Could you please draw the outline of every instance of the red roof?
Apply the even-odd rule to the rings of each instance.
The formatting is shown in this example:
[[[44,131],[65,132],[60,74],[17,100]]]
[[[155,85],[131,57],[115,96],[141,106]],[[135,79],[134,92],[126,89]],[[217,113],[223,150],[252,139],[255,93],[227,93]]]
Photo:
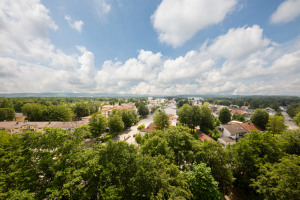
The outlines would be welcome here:
[[[233,114],[240,114],[238,113],[242,114],[245,114],[246,112],[242,110],[231,110],[229,111]]]
[[[204,140],[212,141],[216,141],[214,140],[209,136],[203,133],[202,133],[198,135],[199,139],[203,142],[204,142]]]
[[[241,123],[238,125],[240,125],[245,129],[248,131],[252,130],[256,130],[260,131],[261,129],[253,123]]]
[[[142,132],[146,132],[150,133],[154,131],[155,129],[155,124],[154,123],[150,123],[148,127],[146,128],[144,128],[140,131]]]

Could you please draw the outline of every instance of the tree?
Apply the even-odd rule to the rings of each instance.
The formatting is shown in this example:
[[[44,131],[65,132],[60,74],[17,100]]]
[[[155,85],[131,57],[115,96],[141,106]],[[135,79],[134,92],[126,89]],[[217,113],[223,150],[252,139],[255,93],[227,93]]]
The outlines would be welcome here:
[[[270,116],[269,119],[267,126],[267,129],[273,133],[273,137],[275,133],[278,134],[276,133],[281,133],[286,129],[286,125],[284,124],[284,120],[283,116]]]
[[[251,114],[251,118],[250,118],[253,123],[258,126],[262,129],[265,130],[269,119],[269,115],[268,112],[262,109],[256,109],[252,115]]]
[[[122,121],[122,117],[118,114],[112,114],[109,119],[108,126],[109,124],[110,132],[115,133],[119,133],[124,130],[124,122]]]
[[[178,109],[177,114],[179,118],[179,120],[181,124],[190,126],[191,122],[192,109],[190,105],[189,104],[185,104],[180,108]]]
[[[207,128],[213,130],[215,126],[215,120],[212,114],[212,110],[210,109],[206,106],[202,106],[200,107],[201,117],[200,124],[200,128],[203,130]]]
[[[124,126],[126,127],[130,127],[134,124],[137,123],[137,114],[134,112],[136,111],[123,109],[121,112],[122,120],[124,122]]]
[[[49,106],[43,113],[45,120],[50,121],[72,121],[74,115],[73,111],[69,107],[62,105],[56,105],[58,106],[53,105],[51,106]]]
[[[143,116],[141,117],[146,117],[149,113],[149,111],[147,107],[146,107],[144,103],[140,102],[138,107],[138,111],[139,115]]]
[[[160,130],[165,129],[169,127],[169,118],[165,111],[163,110],[157,110],[154,114],[153,119],[155,126],[156,129]]]
[[[235,120],[239,121],[244,122],[245,120],[244,116],[240,113],[233,115],[233,120]]]
[[[224,149],[220,143],[205,140],[204,142],[198,143],[193,148],[194,153],[195,151],[195,159],[194,163],[204,163],[209,167],[211,168],[212,175],[217,182],[219,183],[218,185],[219,189],[222,193],[227,194],[228,192],[229,187],[231,187],[233,182],[233,176],[232,171],[228,164],[230,163],[230,158],[228,152]]]
[[[89,105],[86,103],[80,102],[82,103],[76,103],[74,109],[73,107],[74,114],[75,112],[76,118],[80,119],[78,118],[84,117],[90,115]]]
[[[300,184],[299,186],[300,178],[300,156],[296,155],[289,155],[284,157],[277,163],[273,164],[267,163],[260,168],[260,174],[253,182],[252,186],[256,188],[257,192],[264,195],[265,199],[270,200],[274,199],[283,200],[289,199],[290,200],[298,200],[300,196]]]
[[[295,129],[297,130],[287,130],[282,133],[278,138],[279,141],[281,145],[281,147],[285,153],[289,154],[293,154],[300,155],[300,129]]]
[[[30,121],[43,121],[43,117],[44,118],[43,114],[45,107],[40,104],[34,103],[26,103],[22,108],[22,113],[28,117],[26,118]]]
[[[145,128],[145,124],[141,124],[143,125],[139,125],[137,128],[137,130],[141,131],[141,130]]]
[[[192,165],[191,170],[185,171],[185,177],[187,178],[191,191],[193,195],[193,199],[218,199],[222,200],[222,195],[218,190],[218,184],[214,179],[211,174],[211,169],[204,164],[205,163],[201,163],[197,165],[196,164]]]
[[[13,109],[11,108],[0,108],[0,121],[5,121],[3,120],[9,121],[13,121],[15,117],[15,113]]]
[[[255,179],[259,174],[259,166],[264,164],[268,162],[273,163],[277,162],[282,156],[282,152],[280,149],[280,145],[277,139],[268,132],[251,131],[250,133],[245,134],[245,138],[241,139],[236,143],[234,145],[230,145],[229,148],[230,157],[232,157],[231,164],[233,171],[234,177],[236,178],[235,185],[241,190],[249,194],[253,194],[256,192],[250,187],[251,179]]]
[[[231,121],[231,114],[228,108],[226,107],[225,107],[221,109],[219,115],[219,119],[222,123],[223,124],[227,123]]]
[[[300,112],[298,112],[298,113],[293,119],[294,122],[299,126],[300,126]]]
[[[91,119],[89,121],[90,131],[93,136],[93,137],[97,137],[101,136],[107,127],[107,121],[105,117],[101,115],[93,114]]]

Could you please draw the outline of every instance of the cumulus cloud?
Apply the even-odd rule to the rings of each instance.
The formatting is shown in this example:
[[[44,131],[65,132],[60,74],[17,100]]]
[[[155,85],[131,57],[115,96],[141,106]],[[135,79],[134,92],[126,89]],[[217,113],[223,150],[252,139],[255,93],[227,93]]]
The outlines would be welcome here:
[[[271,23],[284,23],[292,21],[300,15],[300,0],[286,0],[280,4],[277,9],[272,15],[270,19]]]
[[[76,30],[76,31],[80,32],[82,31],[82,27],[84,24],[83,20],[82,22],[81,20],[72,22],[73,21],[69,15],[67,15],[66,14],[65,19],[68,23],[71,28]]]
[[[218,24],[218,23],[222,22],[228,13],[233,10],[234,6],[237,4],[237,0],[205,0],[201,1],[187,0],[163,0],[151,18],[154,28],[158,32],[159,36],[159,40],[164,43],[171,45],[174,47],[180,46],[188,40],[198,31],[210,25]]]
[[[130,58],[124,62],[108,60],[100,66],[95,66],[93,53],[83,46],[76,46],[77,51],[72,54],[67,54],[61,50],[56,48],[51,43],[47,35],[48,30],[54,31],[58,28],[49,16],[49,11],[37,0],[28,1],[31,5],[23,4],[22,0],[19,5],[9,0],[0,2],[0,29],[0,93],[29,92],[89,92],[106,93],[110,92],[119,93],[145,94],[149,95],[156,94],[166,95],[187,94],[283,94],[300,95],[300,37],[286,44],[276,44],[264,36],[262,28],[257,25],[229,29],[228,32],[213,39],[209,40],[198,49],[188,51],[185,55],[174,58],[167,58],[162,53],[149,51],[141,49],[136,57]],[[22,30],[22,37],[14,32],[12,28],[3,28],[14,25],[14,30]],[[43,23],[39,22],[41,18],[45,19]],[[24,23],[30,28],[25,28]],[[31,13],[35,13],[34,18]]]

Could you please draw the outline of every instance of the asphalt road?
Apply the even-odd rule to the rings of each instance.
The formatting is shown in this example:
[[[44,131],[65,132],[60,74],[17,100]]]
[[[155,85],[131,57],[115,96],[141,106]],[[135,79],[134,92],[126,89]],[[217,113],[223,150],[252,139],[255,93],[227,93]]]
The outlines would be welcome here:
[[[282,112],[283,115],[285,120],[285,125],[289,126],[288,127],[287,129],[292,130],[300,128],[293,122],[291,117],[285,112]]]
[[[129,128],[118,135],[116,137],[112,138],[112,141],[124,141],[127,137],[128,139],[126,141],[127,143],[137,145],[137,144],[133,135],[138,133],[137,127],[140,125],[145,124],[145,128],[146,127],[151,123],[153,122],[153,117],[152,115],[148,115],[146,118],[142,119],[141,120],[138,124]]]

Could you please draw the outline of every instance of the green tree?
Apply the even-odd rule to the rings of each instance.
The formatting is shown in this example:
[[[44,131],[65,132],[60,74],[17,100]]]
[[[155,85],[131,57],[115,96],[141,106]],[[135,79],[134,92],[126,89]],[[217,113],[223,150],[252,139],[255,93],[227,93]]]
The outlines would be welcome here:
[[[179,118],[179,120],[181,124],[190,126],[191,122],[192,109],[190,105],[188,104],[184,104],[183,106],[179,108],[177,114]]]
[[[296,113],[296,115],[293,119],[294,122],[299,126],[300,126],[300,113],[299,111],[297,115]]]
[[[55,106],[56,105],[51,105],[53,106],[50,106],[46,109],[45,109],[43,113],[45,120],[50,121],[72,121],[74,114],[72,110],[68,107],[63,105],[59,105]]]
[[[207,128],[213,130],[215,127],[215,120],[212,114],[212,110],[210,109],[206,106],[202,106],[200,107],[201,117],[200,124],[200,128],[203,130]]]
[[[293,154],[300,155],[300,129],[295,129],[297,130],[287,130],[282,133],[278,138],[279,141],[284,152],[288,154]]]
[[[259,108],[258,110],[257,108],[251,116],[251,118],[250,118],[253,123],[258,126],[262,129],[265,130],[269,119],[269,115],[267,111],[264,110]]]
[[[40,104],[34,103],[26,103],[22,108],[22,113],[28,117],[26,118],[30,121],[43,121],[44,115],[43,117],[43,113],[45,109],[45,107]]]
[[[87,103],[79,102],[81,103],[76,103],[73,109],[73,110],[75,114],[77,119],[81,118],[82,117],[89,116],[90,114],[89,105]]]
[[[240,113],[233,115],[232,119],[235,120],[242,122],[246,121],[244,117],[241,113]]]
[[[130,127],[134,124],[137,123],[137,114],[134,112],[136,111],[123,109],[120,114],[121,114],[122,118],[123,123],[124,121],[124,126],[126,127]]]
[[[246,193],[254,194],[252,187],[250,189],[251,179],[255,179],[259,174],[259,166],[268,162],[273,163],[277,162],[282,156],[282,151],[280,151],[280,145],[277,139],[268,132],[251,131],[250,133],[245,134],[245,138],[241,139],[233,145],[229,146],[230,157],[233,159],[231,164],[233,171],[234,177],[236,178],[235,183],[236,187],[237,187]]]
[[[227,123],[231,121],[231,114],[228,108],[226,107],[225,107],[221,109],[219,113],[219,119],[222,123],[223,124]]]
[[[163,110],[157,110],[154,114],[153,119],[155,126],[156,129],[160,130],[165,129],[169,127],[169,118],[165,111]]]
[[[141,131],[141,130],[145,128],[145,124],[141,124],[143,125],[139,125],[137,128],[137,130]]]
[[[5,121],[3,120],[9,121],[13,121],[15,117],[15,113],[13,109],[11,108],[0,108],[0,121]]]
[[[97,137],[101,136],[107,127],[108,125],[107,121],[105,117],[101,115],[93,114],[91,119],[89,121],[90,131],[93,136],[93,137]]]
[[[109,124],[110,132],[115,133],[119,133],[124,130],[124,122],[122,121],[122,117],[118,114],[112,114],[109,119],[108,126]]]
[[[264,195],[265,199],[270,200],[276,199],[281,200],[287,200],[285,199],[294,200],[298,200],[300,196],[300,156],[296,155],[289,155],[284,157],[277,163],[273,164],[267,163],[260,168],[260,174],[253,182],[252,186],[256,188],[257,192]]]
[[[273,137],[276,132],[276,134],[281,133],[286,129],[286,125],[284,124],[284,120],[283,116],[279,116],[273,115],[275,116],[270,116],[269,119],[267,126],[267,129],[273,133]]]
[[[198,199],[212,199],[216,200],[218,199],[222,199],[222,195],[218,190],[218,183],[216,182],[211,174],[211,169],[204,164],[205,163],[201,163],[197,165],[196,164],[192,165],[191,170],[185,171],[185,175],[188,181],[191,191],[193,195],[193,199],[197,200]]]
[[[194,157],[196,163],[204,163],[209,167],[211,168],[212,175],[217,182],[219,183],[218,185],[219,189],[222,193],[227,194],[228,192],[229,187],[231,187],[233,182],[233,176],[232,171],[228,164],[230,163],[230,158],[228,152],[224,149],[220,143],[205,140],[204,142],[198,143],[193,147],[194,155],[195,159]]]
[[[148,109],[145,105],[145,104],[141,102],[140,104],[139,102],[138,111],[139,115],[143,117],[145,117],[149,114],[149,110]]]

